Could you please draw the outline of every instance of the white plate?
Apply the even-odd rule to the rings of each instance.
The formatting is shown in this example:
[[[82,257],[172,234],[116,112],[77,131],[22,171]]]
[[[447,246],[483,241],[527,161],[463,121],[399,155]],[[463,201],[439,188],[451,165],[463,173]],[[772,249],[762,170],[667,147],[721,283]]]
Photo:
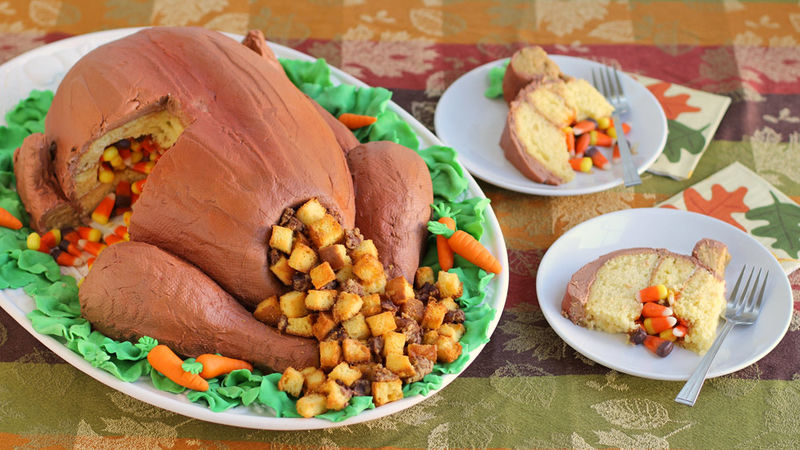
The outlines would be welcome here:
[[[93,367],[81,357],[68,349],[55,339],[35,332],[26,316],[34,307],[33,300],[20,289],[0,291],[0,305],[20,324],[47,347],[66,361],[97,380],[119,391],[145,402],[182,415],[210,422],[249,428],[277,430],[302,430],[335,427],[373,420],[411,407],[426,398],[419,395],[406,398],[362,413],[345,421],[336,423],[319,419],[271,418],[271,410],[240,407],[216,414],[201,404],[189,402],[184,395],[176,395],[155,389],[147,378],[133,383],[123,382],[106,372]],[[55,90],[68,69],[82,56],[98,46],[136,32],[138,28],[99,32],[66,39],[36,49],[11,60],[0,66],[0,111],[3,115],[34,89],[46,89]],[[498,322],[504,306],[508,287],[508,263],[506,247],[497,218],[490,207],[486,211],[487,223],[485,237],[481,240],[500,261],[504,270],[489,285],[485,302],[497,311],[487,331],[490,337]],[[422,148],[443,144],[411,115],[392,102],[389,107],[411,126],[419,138]],[[279,57],[310,60],[314,58],[289,48],[274,44],[269,44]],[[363,82],[331,66],[333,81],[366,87]],[[468,176],[468,195],[472,197],[485,197],[475,180]],[[443,375],[443,387],[453,381],[459,374]],[[482,345],[471,352],[468,364],[473,362],[484,346]],[[242,36],[229,35],[240,41]]]
[[[484,92],[488,85],[488,73],[491,68],[499,66],[508,60],[504,59],[488,63],[472,70],[458,79],[444,92],[436,108],[434,122],[437,135],[448,145],[458,149],[463,164],[472,174],[495,185],[519,192],[550,196],[577,195],[603,191],[623,183],[621,163],[611,164],[611,170],[593,169],[591,173],[578,172],[573,180],[565,184],[554,186],[535,182],[525,177],[505,158],[499,142],[506,120],[508,108],[503,98],[491,99],[484,97]],[[630,142],[637,145],[637,154],[632,157],[638,173],[644,172],[657,158],[665,146],[667,135],[667,122],[664,112],[657,100],[647,88],[626,74],[620,73],[623,87],[631,103],[631,112],[622,116],[623,121],[631,124]],[[599,63],[579,58],[559,55],[549,55],[564,73],[574,77],[591,80],[591,70],[606,67]]]
[[[547,251],[540,264],[537,276],[537,293],[540,306],[546,319],[560,337],[581,354],[605,366],[631,375],[660,380],[686,380],[702,358],[693,352],[677,347],[665,358],[657,357],[641,345],[633,346],[627,343],[627,334],[611,334],[579,327],[561,315],[561,303],[572,274],[584,265],[602,255],[620,249],[638,247],[664,248],[682,254],[690,254],[695,243],[702,238],[710,238],[726,243],[732,257],[725,274],[729,293],[743,265],[760,267],[769,270],[769,279],[762,313],[754,325],[735,327],[723,343],[709,371],[709,377],[721,376],[741,369],[759,360],[775,347],[787,331],[792,313],[793,303],[789,281],[775,257],[765,248],[750,236],[729,224],[701,214],[665,208],[644,208],[619,211],[603,215],[580,224],[562,235]]]

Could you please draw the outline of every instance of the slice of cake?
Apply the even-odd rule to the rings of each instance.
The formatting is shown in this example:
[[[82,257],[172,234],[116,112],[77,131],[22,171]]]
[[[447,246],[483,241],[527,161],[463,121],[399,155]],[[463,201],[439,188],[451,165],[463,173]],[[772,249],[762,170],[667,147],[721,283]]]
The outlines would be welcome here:
[[[503,95],[506,102],[511,103],[516,97],[519,91],[534,81],[541,81],[547,78],[555,79],[562,76],[560,69],[557,64],[550,59],[542,48],[538,46],[531,46],[520,49],[513,54],[505,73],[503,80]]]
[[[636,293],[649,286],[664,285],[668,294],[662,302],[669,307],[675,318],[675,324],[686,328],[685,332],[661,334],[683,347],[701,354],[708,350],[714,340],[720,315],[725,307],[725,291],[724,268],[730,258],[724,243],[704,238],[695,247],[695,255],[691,256],[674,253],[665,249],[635,248],[620,250],[602,256],[584,266],[575,273],[568,284],[562,304],[562,314],[578,325],[611,333],[632,333],[641,328],[642,304]],[[711,268],[708,262],[715,262],[717,267]]]

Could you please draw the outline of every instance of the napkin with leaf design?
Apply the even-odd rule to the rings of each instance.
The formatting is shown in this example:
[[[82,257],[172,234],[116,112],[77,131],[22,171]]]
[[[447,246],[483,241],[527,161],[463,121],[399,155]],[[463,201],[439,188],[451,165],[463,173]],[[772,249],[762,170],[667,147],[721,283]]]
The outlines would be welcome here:
[[[629,74],[652,92],[662,106],[668,122],[668,136],[664,150],[648,171],[655,174],[682,180],[689,179],[716,131],[731,101],[730,98],[693,89],[683,86],[635,74]]]
[[[763,245],[777,258],[787,275],[800,267],[800,206],[757,174],[738,162],[734,162],[729,166],[658,205],[701,213],[716,218],[732,225],[751,235]]]

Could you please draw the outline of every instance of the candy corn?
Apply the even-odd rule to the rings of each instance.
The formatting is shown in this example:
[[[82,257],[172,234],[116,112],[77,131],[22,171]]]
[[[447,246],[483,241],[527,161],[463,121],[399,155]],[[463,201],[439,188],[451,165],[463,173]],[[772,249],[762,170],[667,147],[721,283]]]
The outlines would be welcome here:
[[[674,347],[673,343],[669,341],[656,336],[647,336],[644,341],[644,344],[646,348],[655,354],[660,357],[666,357],[672,351]]]
[[[673,312],[671,308],[659,304],[655,302],[648,302],[643,304],[642,309],[642,315],[646,318],[659,317],[663,317],[672,316]]]
[[[107,224],[114,206],[116,197],[114,193],[110,193],[105,197],[95,209],[91,216],[94,221],[100,224]]]
[[[669,316],[667,317],[661,316],[657,317],[651,317],[645,318],[643,322],[643,326],[649,335],[656,335],[660,333],[665,330],[669,329],[676,325],[677,321],[676,317]]]
[[[666,298],[668,293],[667,288],[662,284],[647,287],[641,290],[637,294],[637,299],[641,302],[648,302],[661,300]]]
[[[78,227],[77,231],[81,239],[91,242],[99,242],[102,237],[102,232],[97,229],[89,227]]]

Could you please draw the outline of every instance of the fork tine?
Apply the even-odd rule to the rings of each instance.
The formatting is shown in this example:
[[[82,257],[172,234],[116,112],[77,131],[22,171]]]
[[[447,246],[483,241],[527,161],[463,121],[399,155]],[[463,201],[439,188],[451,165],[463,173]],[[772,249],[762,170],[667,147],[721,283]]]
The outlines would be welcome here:
[[[746,302],[748,291],[750,287],[750,283],[752,279],[752,276],[756,268],[751,269],[751,270],[746,283],[742,292],[738,299],[735,300],[735,304],[736,314],[738,315],[742,314],[747,302]]]
[[[612,77],[611,67],[607,66],[605,68],[607,84],[609,88],[609,92],[610,94],[614,99],[615,102],[619,96],[619,95],[613,82]]]
[[[621,97],[625,95],[624,92],[619,76],[619,72],[615,67],[614,69],[614,75],[616,83],[618,95]]]
[[[756,279],[754,280],[753,287],[748,300],[746,303],[745,311],[752,312],[755,305],[756,299],[756,291],[758,290],[759,282],[762,270],[763,269],[759,269]]]
[[[757,314],[760,312],[762,305],[764,297],[764,294],[767,283],[769,272],[767,272],[766,271],[764,280],[762,286],[761,284],[761,288],[758,299],[755,306],[755,311]]]
[[[739,286],[744,274],[746,269],[746,265],[744,265],[735,284],[732,292],[729,297],[729,303],[730,303],[736,298],[738,291]]]
[[[601,91],[602,89],[602,88],[598,83],[596,77],[596,69],[592,69],[591,73],[592,77],[592,83],[595,87],[600,89]]]

